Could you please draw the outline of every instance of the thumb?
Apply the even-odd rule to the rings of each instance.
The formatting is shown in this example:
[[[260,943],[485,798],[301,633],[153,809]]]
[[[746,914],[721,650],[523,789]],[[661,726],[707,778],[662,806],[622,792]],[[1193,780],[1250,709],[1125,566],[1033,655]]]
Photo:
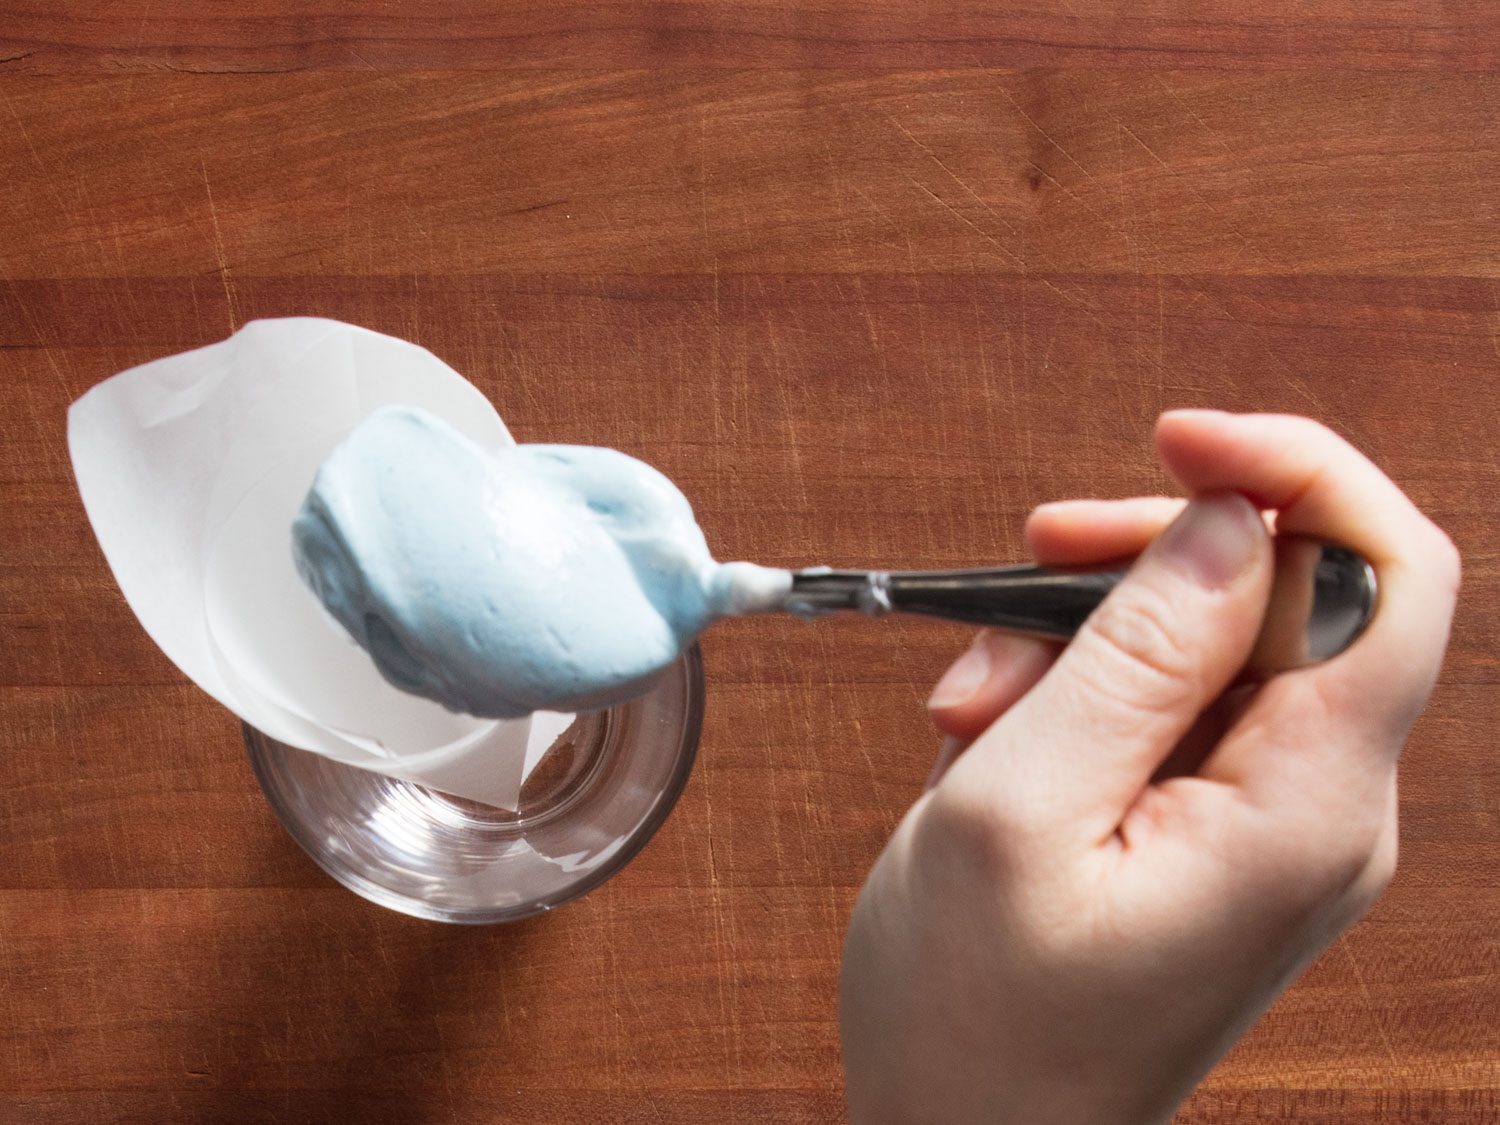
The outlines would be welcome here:
[[[1095,841],[1108,838],[1151,777],[1207,707],[1227,688],[1250,654],[1267,606],[1273,564],[1269,534],[1257,509],[1239,493],[1226,493],[1195,499],[1140,558],[1090,618],[1037,686],[974,744],[949,775],[956,784],[977,784],[1001,802],[1013,821],[1035,825],[1042,818],[1073,831],[1081,827]]]

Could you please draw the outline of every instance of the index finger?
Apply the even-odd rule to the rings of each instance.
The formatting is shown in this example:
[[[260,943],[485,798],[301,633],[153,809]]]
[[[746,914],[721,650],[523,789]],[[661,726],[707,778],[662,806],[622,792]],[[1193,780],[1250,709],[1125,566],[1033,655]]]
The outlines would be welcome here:
[[[1191,493],[1235,488],[1262,508],[1275,509],[1277,534],[1300,534],[1332,541],[1362,554],[1376,570],[1379,600],[1372,622],[1350,649],[1326,664],[1283,675],[1304,690],[1309,687],[1347,723],[1402,735],[1426,702],[1442,660],[1459,582],[1459,558],[1451,542],[1375,464],[1327,427],[1303,417],[1264,414],[1234,415],[1216,411],[1188,410],[1163,414],[1155,438],[1165,468]]]

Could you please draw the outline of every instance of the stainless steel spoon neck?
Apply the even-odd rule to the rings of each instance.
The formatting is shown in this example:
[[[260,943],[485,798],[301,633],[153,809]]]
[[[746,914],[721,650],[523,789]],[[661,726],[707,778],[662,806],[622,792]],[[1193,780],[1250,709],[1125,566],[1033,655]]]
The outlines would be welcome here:
[[[1025,634],[1056,638],[1070,637],[1124,574],[1123,570],[1070,571],[1025,565],[994,568],[941,571],[852,571],[815,568],[795,572],[785,608],[798,615],[811,617],[842,610],[877,616],[898,612],[961,621]]]
[[[895,611],[890,596],[890,574],[884,571],[837,571],[822,566],[793,572],[792,586],[785,605],[787,610],[799,616],[814,617],[838,611],[854,611],[870,616],[881,616]]]
[[[974,570],[934,571],[864,571],[812,568],[794,572],[784,609],[806,618],[846,610],[875,617],[900,612],[960,621],[1016,633],[1063,640],[1072,637],[1125,574],[1127,569],[1060,570],[1028,565]],[[1375,611],[1377,589],[1374,572],[1365,560],[1344,548],[1296,536],[1277,537],[1275,577],[1263,626],[1246,670],[1270,674],[1325,660],[1343,651],[1360,635]]]

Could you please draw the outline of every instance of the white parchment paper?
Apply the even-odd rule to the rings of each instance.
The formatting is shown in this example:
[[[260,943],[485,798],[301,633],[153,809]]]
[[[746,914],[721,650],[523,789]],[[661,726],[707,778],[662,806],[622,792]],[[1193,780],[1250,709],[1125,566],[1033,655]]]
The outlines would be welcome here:
[[[391,687],[297,578],[291,556],[291,524],[320,462],[361,419],[381,406],[400,403],[424,407],[489,449],[514,443],[496,411],[479,391],[435,356],[414,344],[339,322],[311,317],[253,321],[223,342],[132,368],[88,390],[69,410],[68,444],[84,505],[106,558],[128,603],[152,639],[188,677],[243,720],[283,743],[493,805],[514,809],[525,776],[573,717],[544,712],[522,720],[498,721],[462,716]]]

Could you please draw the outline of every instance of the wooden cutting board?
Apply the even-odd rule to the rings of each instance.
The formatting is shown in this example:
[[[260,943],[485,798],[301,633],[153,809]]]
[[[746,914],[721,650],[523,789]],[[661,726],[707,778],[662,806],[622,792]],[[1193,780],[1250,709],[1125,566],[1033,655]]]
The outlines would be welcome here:
[[[620,878],[553,916],[502,929],[452,929],[387,913],[332,885],[279,829],[254,786],[233,719],[186,682],[143,635],[112,583],[73,491],[64,444],[65,405],[99,379],[143,360],[214,341],[255,316],[334,316],[421,342],[480,384],[522,439],[615,444],[680,480],[720,554],[777,564],[970,565],[1019,559],[1022,518],[1042,499],[1161,490],[1147,440],[1156,413],[1177,404],[1295,411],[1324,419],[1371,453],[1458,541],[1468,575],[1445,677],[1405,759],[1402,871],[1381,904],[1305,975],[1184,1108],[1182,1122],[1500,1120],[1500,713],[1500,533],[1500,17],[1487,0],[1336,2],[1013,2],[539,0],[523,5],[245,2],[201,17],[147,0],[95,5],[0,1],[0,960],[0,1120],[20,1122],[825,1122],[843,1116],[833,997],[842,931],[862,876],[921,785],[936,746],[922,702],[965,631],[926,623],[734,622],[707,640],[711,699],[698,770],[667,827]]]

